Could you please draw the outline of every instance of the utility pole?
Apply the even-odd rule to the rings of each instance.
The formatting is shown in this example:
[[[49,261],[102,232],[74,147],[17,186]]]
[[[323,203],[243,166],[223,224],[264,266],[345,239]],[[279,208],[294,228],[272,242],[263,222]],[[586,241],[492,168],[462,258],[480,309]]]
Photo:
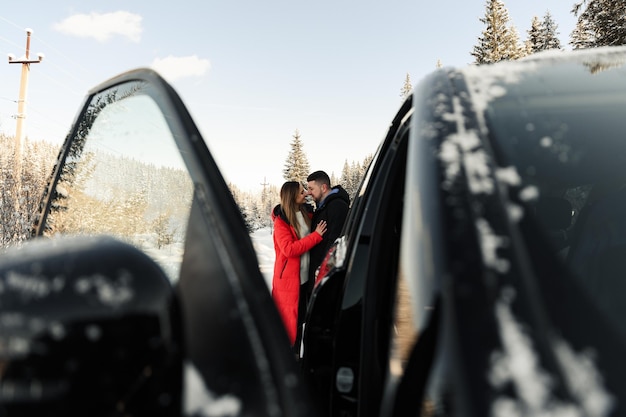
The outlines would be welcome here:
[[[261,203],[263,207],[264,214],[268,216],[268,218],[271,214],[272,207],[270,205],[268,208],[267,199],[268,201],[267,196],[266,188],[269,184],[269,182],[268,184],[265,176],[262,184],[263,188],[261,199]],[[270,222],[270,234],[272,230],[272,222]]]
[[[30,42],[32,29],[28,28],[26,30],[27,35],[25,55],[17,60],[13,54],[8,54],[8,60],[10,64],[19,63],[22,65],[18,104],[17,122],[15,142],[15,150],[16,170],[17,182],[21,184],[21,177],[22,145],[24,138],[23,124],[26,117],[26,101],[30,64],[42,62],[44,55],[40,53],[37,54],[38,60],[30,60]]]

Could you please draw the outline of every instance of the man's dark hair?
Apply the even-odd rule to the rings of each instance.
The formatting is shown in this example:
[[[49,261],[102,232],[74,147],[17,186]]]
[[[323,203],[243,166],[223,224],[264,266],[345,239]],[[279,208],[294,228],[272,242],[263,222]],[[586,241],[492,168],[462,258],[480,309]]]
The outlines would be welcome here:
[[[313,181],[317,182],[321,184],[325,184],[330,188],[331,184],[330,183],[330,179],[327,173],[323,171],[319,170],[312,173],[307,177],[307,182],[312,181]]]

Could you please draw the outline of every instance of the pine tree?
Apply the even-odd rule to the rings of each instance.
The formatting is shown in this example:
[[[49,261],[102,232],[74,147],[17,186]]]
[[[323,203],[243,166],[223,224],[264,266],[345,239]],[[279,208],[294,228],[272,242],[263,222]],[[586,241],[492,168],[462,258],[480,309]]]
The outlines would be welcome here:
[[[516,28],[510,22],[508,11],[501,0],[487,0],[486,5],[486,11],[484,17],[479,20],[487,26],[480,37],[471,54],[475,59],[475,64],[482,64],[493,63],[504,60],[514,60],[520,58],[525,55],[525,50],[519,43],[519,37]]]
[[[350,165],[345,159],[340,179],[338,183],[347,191],[351,198],[351,200],[354,199],[363,178],[373,159],[373,154],[366,156],[362,163],[353,161]]]
[[[562,49],[561,43],[558,37],[559,32],[557,31],[558,27],[552,16],[548,10],[545,15],[541,26],[544,42],[544,50],[557,49]]]
[[[331,186],[335,184],[339,184],[339,181],[336,176],[334,172],[335,171],[331,172],[330,177],[331,182]]]
[[[365,175],[365,174],[369,168],[370,165],[373,160],[373,154],[368,154],[364,159],[363,164],[362,162],[363,171],[363,175]]]
[[[292,142],[290,144],[291,148],[287,157],[283,171],[283,176],[286,181],[297,181],[305,184],[307,176],[310,172],[310,167],[307,156],[304,152],[303,145],[299,131],[296,129],[295,133],[294,133]]]
[[[272,227],[271,216],[271,212],[275,205],[280,203],[279,190],[275,185],[264,184],[263,191],[259,194],[254,194],[250,192],[242,192],[238,187],[229,182],[228,187],[238,207],[246,226],[248,232],[252,232],[264,227]]]
[[[253,221],[250,217],[250,215],[247,210],[246,210],[239,205],[238,206],[238,207],[244,221],[245,226],[248,233],[251,233],[255,231],[254,224],[253,226]]]
[[[534,53],[542,50],[543,43],[542,34],[541,22],[537,16],[533,16],[531,23],[531,28],[527,31],[528,37],[527,36],[526,46],[529,53]]]
[[[4,248],[16,244],[30,238],[34,222],[37,217],[42,194],[51,173],[59,148],[44,142],[31,142],[27,139],[24,144],[23,161],[29,162],[22,165],[22,172],[18,179],[15,170],[15,154],[14,149],[15,139],[0,133],[0,247]]]
[[[352,176],[350,166],[348,163],[347,158],[344,162],[344,163],[340,179],[339,180],[339,184],[347,191],[349,195],[351,195],[351,191],[353,187],[352,180]]]
[[[505,52],[504,59],[510,60],[514,60],[522,58],[527,55],[526,48],[520,42],[520,38],[517,29],[513,24],[509,28],[509,37],[505,43],[506,47],[504,50]]]
[[[412,87],[410,76],[407,72],[404,83],[402,87],[400,96],[401,96],[403,102],[412,92],[413,86]]]
[[[575,27],[570,36],[570,44],[576,49],[615,45],[622,45],[626,44],[626,2],[623,0],[584,0],[575,4],[572,11],[577,17],[577,22]]]
[[[264,213],[263,211],[264,218],[262,219],[262,223],[261,227],[266,227],[272,225],[271,218],[271,213],[274,207],[280,200],[280,193],[278,188],[274,185],[270,185],[268,188],[266,201],[263,203]]]
[[[158,249],[162,248],[173,243],[174,239],[175,231],[170,230],[170,217],[169,213],[161,213],[153,220],[151,229],[156,236],[156,245]]]
[[[349,193],[352,199],[356,193],[360,185],[361,181],[363,177],[363,171],[359,162],[353,162],[351,168],[351,183],[352,187]]]
[[[531,24],[531,29],[527,31],[528,35],[526,45],[529,54],[551,49],[561,49],[560,41],[558,38],[557,25],[554,21],[550,13],[546,12],[542,21],[541,22],[537,16],[533,17]]]

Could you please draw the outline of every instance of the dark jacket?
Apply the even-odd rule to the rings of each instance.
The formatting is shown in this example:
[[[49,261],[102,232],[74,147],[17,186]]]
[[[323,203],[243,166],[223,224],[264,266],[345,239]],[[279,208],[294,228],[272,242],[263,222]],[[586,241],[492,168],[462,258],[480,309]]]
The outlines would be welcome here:
[[[340,237],[343,226],[346,219],[350,203],[350,198],[347,192],[339,185],[332,188],[331,193],[322,201],[313,214],[311,230],[315,230],[318,223],[322,220],[327,221],[327,230],[323,237],[322,242],[314,247],[310,252],[309,283],[313,283],[315,279],[315,273],[317,269],[321,264],[326,254],[336,239]]]
[[[298,317],[300,282],[300,259],[303,254],[322,241],[322,237],[318,232],[313,232],[301,239],[297,235],[296,231],[288,222],[279,204],[274,209],[271,216],[274,224],[273,238],[276,258],[275,257],[274,271],[272,283],[272,297],[281,316],[292,346],[295,341],[298,322]]]

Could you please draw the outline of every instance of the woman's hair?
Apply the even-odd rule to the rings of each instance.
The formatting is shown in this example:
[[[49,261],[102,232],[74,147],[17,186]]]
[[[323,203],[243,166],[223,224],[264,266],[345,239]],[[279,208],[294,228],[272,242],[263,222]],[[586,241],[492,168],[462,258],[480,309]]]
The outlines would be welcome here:
[[[287,181],[282,186],[280,191],[281,207],[289,224],[294,227],[298,236],[302,236],[296,215],[298,211],[301,211],[306,223],[310,228],[311,221],[305,208],[304,205],[298,206],[295,199],[300,195],[301,183],[294,181]]]

